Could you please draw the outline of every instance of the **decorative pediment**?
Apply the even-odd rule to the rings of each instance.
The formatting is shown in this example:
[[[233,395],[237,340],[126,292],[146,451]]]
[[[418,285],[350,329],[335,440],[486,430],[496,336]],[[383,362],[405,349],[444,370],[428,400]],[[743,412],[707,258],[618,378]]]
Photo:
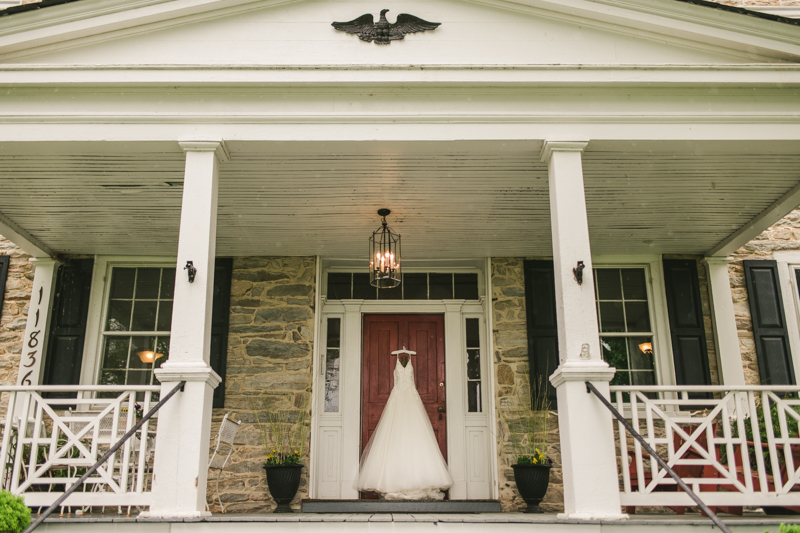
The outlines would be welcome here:
[[[381,5],[363,0],[347,2],[196,0],[120,4],[118,13],[100,9],[99,0],[82,0],[0,19],[0,63],[115,66],[223,65],[248,67],[290,65],[346,66],[351,65],[409,66],[442,65],[476,66],[583,65],[611,66],[630,65],[717,65],[721,64],[795,62],[800,56],[800,27],[672,0],[639,0],[632,2],[555,1],[473,2],[458,0],[415,0]],[[442,23],[435,31],[419,32],[391,46],[365,46],[358,36],[336,31],[331,22],[353,20],[369,12],[376,16],[383,7],[390,8],[389,24],[401,13],[412,13],[418,18]]]

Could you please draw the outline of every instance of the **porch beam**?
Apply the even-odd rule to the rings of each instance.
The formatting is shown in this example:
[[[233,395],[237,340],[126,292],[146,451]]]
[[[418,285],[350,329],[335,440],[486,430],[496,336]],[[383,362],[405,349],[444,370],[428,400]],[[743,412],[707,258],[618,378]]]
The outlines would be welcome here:
[[[735,232],[723,240],[704,255],[707,257],[726,257],[755,238],[800,205],[800,182],[767,208]]]
[[[592,382],[605,397],[609,397],[609,383],[615,373],[601,357],[582,166],[582,152],[588,143],[584,141],[572,142],[545,141],[540,158],[548,164],[551,222],[554,264],[560,365],[550,379],[557,390],[565,511],[560,517],[571,519],[604,520],[618,520],[627,518],[620,508],[615,442],[611,416],[601,402],[587,392],[585,382]]]
[[[197,517],[210,515],[205,509],[213,390],[222,381],[210,366],[210,337],[212,312],[218,196],[218,163],[228,157],[222,141],[193,141],[180,143],[186,154],[184,187],[182,203],[169,358],[155,373],[162,385],[161,394],[166,394],[176,386],[175,382],[186,381],[184,391],[163,407],[159,416],[154,465],[153,502],[147,516],[160,518]],[[196,273],[189,271],[189,260]]]
[[[57,259],[57,254],[28,232],[0,212],[0,234],[30,255],[37,258],[48,258]]]

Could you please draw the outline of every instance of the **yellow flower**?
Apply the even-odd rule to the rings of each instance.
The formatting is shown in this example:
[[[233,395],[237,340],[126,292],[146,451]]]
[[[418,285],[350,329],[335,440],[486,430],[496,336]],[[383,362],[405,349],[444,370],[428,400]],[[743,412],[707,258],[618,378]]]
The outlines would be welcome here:
[[[538,461],[535,457],[532,462],[534,463],[532,464],[537,464]]]
[[[297,455],[299,454],[299,451],[297,451],[293,452]]]

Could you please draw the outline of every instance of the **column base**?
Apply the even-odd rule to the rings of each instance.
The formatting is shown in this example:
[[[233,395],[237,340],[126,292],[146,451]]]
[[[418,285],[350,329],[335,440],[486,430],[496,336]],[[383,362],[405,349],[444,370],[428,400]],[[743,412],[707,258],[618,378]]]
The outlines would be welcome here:
[[[580,513],[559,513],[556,518],[563,520],[580,520],[603,521],[620,521],[629,519],[629,515],[625,513],[613,514],[602,514]]]
[[[172,519],[203,518],[212,516],[212,513],[208,511],[186,512],[160,512],[144,511],[138,515],[139,518],[158,519]]]

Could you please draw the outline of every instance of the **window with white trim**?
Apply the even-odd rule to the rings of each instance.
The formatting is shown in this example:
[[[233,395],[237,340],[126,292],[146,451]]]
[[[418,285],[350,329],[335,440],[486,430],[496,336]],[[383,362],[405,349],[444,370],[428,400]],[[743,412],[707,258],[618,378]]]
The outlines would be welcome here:
[[[102,335],[102,356],[98,380],[100,384],[148,385],[158,383],[152,371],[168,359],[169,351],[174,286],[176,269],[172,267],[115,267],[111,271],[111,280],[105,310]]]
[[[655,345],[645,268],[641,267],[612,268],[594,267],[594,277],[602,356],[609,365],[617,369],[611,385],[656,385],[655,356],[654,351]]]

